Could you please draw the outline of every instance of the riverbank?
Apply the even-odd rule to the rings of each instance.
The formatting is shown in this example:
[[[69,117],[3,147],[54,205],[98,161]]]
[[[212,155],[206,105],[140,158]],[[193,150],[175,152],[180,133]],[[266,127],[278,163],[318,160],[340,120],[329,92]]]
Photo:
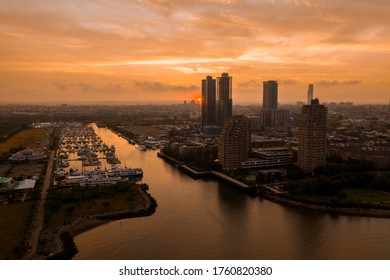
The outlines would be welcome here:
[[[121,211],[109,212],[100,214],[80,216],[73,219],[71,223],[53,228],[48,229],[42,232],[40,243],[40,252],[32,257],[34,259],[71,259],[78,251],[73,239],[75,236],[84,232],[112,221],[127,218],[150,216],[154,213],[157,207],[157,201],[149,194],[145,188],[139,188],[138,191],[143,199],[143,204],[134,208]]]
[[[308,210],[313,212],[322,213],[356,216],[374,217],[381,218],[390,218],[390,209],[372,208],[365,204],[363,205],[355,204],[347,207],[340,205],[324,205],[299,201],[288,198],[279,193],[274,193],[269,190],[264,189],[261,191],[252,189],[250,186],[241,182],[222,173],[214,171],[207,171],[199,172],[191,168],[179,161],[160,152],[156,154],[161,158],[170,163],[176,165],[179,169],[195,179],[199,179],[211,177],[228,183],[248,193],[257,195],[260,197],[287,207],[291,207],[297,209]]]
[[[276,194],[264,193],[260,196],[270,201],[277,203],[281,205],[286,206],[297,209],[303,209],[308,210],[314,212],[325,213],[337,215],[343,215],[354,216],[367,217],[386,218],[390,218],[390,210],[386,209],[368,208],[360,208],[358,205],[349,207],[336,206],[326,205],[321,205],[301,202],[286,198]]]

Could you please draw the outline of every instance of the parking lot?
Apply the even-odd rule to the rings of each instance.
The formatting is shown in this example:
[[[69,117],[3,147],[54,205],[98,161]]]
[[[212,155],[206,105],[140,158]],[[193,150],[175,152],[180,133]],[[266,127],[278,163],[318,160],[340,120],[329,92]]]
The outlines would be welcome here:
[[[17,179],[27,179],[25,178],[33,179],[37,180],[42,179],[42,175],[44,172],[45,167],[45,163],[33,162],[28,162],[28,163],[6,164],[1,164],[0,167],[0,177],[9,177]]]

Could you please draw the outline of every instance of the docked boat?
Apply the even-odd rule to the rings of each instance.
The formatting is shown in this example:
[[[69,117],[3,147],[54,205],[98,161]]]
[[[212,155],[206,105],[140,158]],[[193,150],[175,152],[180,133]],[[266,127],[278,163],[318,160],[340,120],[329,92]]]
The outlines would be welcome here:
[[[75,170],[72,168],[70,168],[69,172],[69,176],[80,176],[84,174],[80,171],[76,169]]]
[[[146,146],[142,145],[138,145],[137,147],[136,145],[136,149],[138,149],[140,151],[146,151]]]
[[[143,170],[140,168],[120,168],[116,167],[118,168],[113,168],[109,170],[108,169],[107,175],[110,177],[118,176],[121,177],[142,177],[143,175]]]
[[[58,169],[53,172],[54,176],[57,179],[55,180],[63,179],[67,176],[67,172],[62,168],[60,168]]]
[[[59,163],[59,167],[64,168],[65,167],[69,167],[69,162],[66,160],[61,160]]]
[[[123,180],[119,177],[109,177],[95,176],[91,176],[80,182],[80,186],[84,187],[103,186],[107,186],[116,184],[117,182]]]
[[[64,179],[59,182],[58,185],[60,187],[69,187],[76,186],[80,185],[81,182],[85,181],[86,177],[87,176],[81,175],[77,176],[68,176]]]

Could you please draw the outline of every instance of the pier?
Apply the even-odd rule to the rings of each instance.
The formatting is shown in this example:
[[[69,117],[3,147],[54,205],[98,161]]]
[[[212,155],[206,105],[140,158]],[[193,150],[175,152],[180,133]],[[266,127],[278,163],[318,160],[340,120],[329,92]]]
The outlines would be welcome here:
[[[169,156],[168,156],[161,152],[158,152],[157,155],[158,157],[162,158],[167,161],[178,166],[180,170],[181,170],[189,175],[194,178],[197,179],[208,177],[212,177],[230,184],[240,188],[244,190],[249,190],[250,186],[239,181],[231,177],[220,172],[214,171],[202,171],[200,172],[193,169],[179,161]]]

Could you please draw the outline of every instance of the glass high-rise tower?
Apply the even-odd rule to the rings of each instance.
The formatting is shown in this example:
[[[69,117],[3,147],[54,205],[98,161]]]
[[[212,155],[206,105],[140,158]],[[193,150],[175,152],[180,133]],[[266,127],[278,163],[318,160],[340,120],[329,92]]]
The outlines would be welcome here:
[[[217,95],[216,96],[217,100],[216,101],[217,108],[216,117],[216,122],[218,126],[223,127],[226,122],[232,115],[232,77],[229,77],[228,73],[222,73],[221,77],[217,77],[216,90]]]
[[[202,79],[202,126],[212,126],[216,124],[216,80],[211,77],[213,76],[207,76],[206,79]]]
[[[278,85],[277,81],[271,81],[264,81],[263,84],[263,109],[266,110],[270,109],[271,110],[276,110],[278,105]]]
[[[307,99],[307,105],[310,105],[311,103],[312,98],[313,100],[313,94],[314,88],[313,84],[309,84],[308,88]]]

